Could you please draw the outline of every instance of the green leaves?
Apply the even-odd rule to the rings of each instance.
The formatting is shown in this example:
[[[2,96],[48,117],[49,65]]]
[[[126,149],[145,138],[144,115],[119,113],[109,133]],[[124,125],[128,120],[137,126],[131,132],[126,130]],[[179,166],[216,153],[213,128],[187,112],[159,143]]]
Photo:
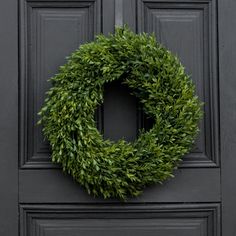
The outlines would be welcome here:
[[[52,146],[52,162],[61,163],[64,170],[86,189],[89,194],[106,198],[116,198],[125,199],[130,196],[138,196],[145,186],[155,183],[161,183],[172,176],[173,169],[178,165],[182,158],[190,149],[198,131],[198,122],[202,116],[201,103],[195,95],[195,89],[191,79],[184,73],[184,68],[176,57],[156,41],[154,35],[136,34],[126,28],[117,28],[115,34],[111,34],[107,37],[99,35],[94,42],[84,44],[69,57],[67,63],[60,67],[59,73],[49,80],[53,86],[47,93],[47,97],[39,114],[41,118],[38,123],[44,126],[43,131]],[[104,84],[119,79],[133,90],[133,95],[137,97],[143,105],[145,113],[155,121],[153,126],[148,132],[141,132],[137,140],[133,143],[129,143],[124,140],[120,140],[115,143],[109,140],[104,140],[102,136],[97,129],[94,119],[96,109],[103,101],[103,92]]]

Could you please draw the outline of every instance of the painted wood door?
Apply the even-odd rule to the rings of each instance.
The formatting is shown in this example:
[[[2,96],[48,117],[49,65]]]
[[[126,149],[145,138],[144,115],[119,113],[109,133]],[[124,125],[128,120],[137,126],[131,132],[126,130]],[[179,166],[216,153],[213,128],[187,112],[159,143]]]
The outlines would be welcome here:
[[[235,16],[236,4],[234,0],[85,0],[1,0],[0,8],[0,132],[0,235],[43,236],[107,235],[168,236],[236,236],[236,197],[235,178],[236,159],[234,157],[236,150],[236,82],[235,78],[236,44]],[[176,177],[160,185],[151,186],[145,190],[142,196],[121,204],[118,200],[105,200],[88,196],[86,192],[68,176],[62,173],[60,166],[51,163],[49,145],[43,138],[40,127],[36,125],[38,112],[44,100],[44,93],[51,86],[46,80],[56,73],[59,66],[65,62],[65,58],[81,44],[92,40],[96,34],[114,32],[114,26],[126,24],[135,32],[154,32],[159,41],[179,56],[196,85],[198,95],[204,103],[204,118],[200,125],[201,131],[192,152],[185,157],[179,169],[175,172]],[[123,137],[130,141],[136,138],[138,128],[148,125],[138,109],[135,99],[119,84],[115,83],[105,87],[105,100],[103,108],[98,114],[98,126],[105,138],[116,140]]]

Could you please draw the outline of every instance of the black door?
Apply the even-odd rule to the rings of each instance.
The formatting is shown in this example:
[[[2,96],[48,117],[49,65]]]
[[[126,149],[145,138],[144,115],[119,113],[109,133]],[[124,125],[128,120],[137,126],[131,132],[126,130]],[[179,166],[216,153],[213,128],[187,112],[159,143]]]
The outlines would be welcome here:
[[[0,4],[0,178],[0,236],[67,236],[88,235],[187,236],[236,236],[236,231],[236,170],[236,121],[236,66],[236,29],[236,2],[231,0],[84,0],[2,0]],[[62,173],[60,166],[51,163],[49,145],[43,138],[40,127],[35,125],[38,119],[37,114],[44,100],[44,93],[51,86],[46,80],[56,73],[59,66],[65,62],[65,58],[82,43],[92,40],[96,34],[114,32],[114,26],[126,24],[135,32],[154,32],[158,40],[179,56],[196,85],[198,95],[204,103],[204,119],[200,125],[201,131],[194,149],[185,158],[174,178],[162,184],[145,189],[144,195],[121,204],[118,200],[105,200],[88,196],[86,192],[68,176]],[[124,136],[128,141],[136,138],[138,128],[146,125],[134,99],[120,84],[112,84],[105,89],[105,103],[98,120],[99,126],[105,137],[116,140]]]

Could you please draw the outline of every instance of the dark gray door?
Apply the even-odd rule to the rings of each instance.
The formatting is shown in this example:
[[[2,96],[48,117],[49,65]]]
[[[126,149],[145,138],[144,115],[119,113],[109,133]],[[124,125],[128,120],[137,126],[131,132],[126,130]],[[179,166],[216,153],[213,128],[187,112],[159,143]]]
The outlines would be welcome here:
[[[1,0],[0,5],[0,170],[0,236],[64,236],[91,235],[184,236],[236,236],[236,158],[236,66],[236,29],[236,1],[230,0],[82,0]],[[82,43],[92,40],[96,34],[114,32],[114,25],[127,24],[136,32],[155,32],[157,39],[178,55],[195,82],[198,94],[205,103],[204,109],[205,115],[200,127],[201,132],[192,152],[185,157],[175,177],[162,185],[158,185],[147,188],[142,196],[124,203],[114,200],[104,200],[88,196],[79,185],[61,171],[60,167],[51,163],[48,143],[44,141],[40,127],[36,126],[38,112],[44,99],[44,94],[50,85],[46,82],[48,78],[57,72],[58,66],[65,62],[65,58]],[[120,84],[116,83],[106,87],[104,108],[98,114],[99,127],[106,137],[116,140],[124,136],[128,141],[136,138],[138,127],[148,127],[148,122],[138,110],[135,99]]]

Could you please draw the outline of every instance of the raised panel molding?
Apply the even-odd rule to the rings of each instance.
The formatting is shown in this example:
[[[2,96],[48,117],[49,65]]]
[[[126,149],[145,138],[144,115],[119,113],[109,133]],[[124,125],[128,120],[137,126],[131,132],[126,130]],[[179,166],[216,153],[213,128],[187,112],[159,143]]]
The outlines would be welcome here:
[[[49,83],[46,82],[49,77],[56,73],[59,65],[63,64],[65,57],[82,43],[91,40],[97,32],[100,32],[101,22],[101,0],[70,1],[50,0],[20,0],[20,7],[20,110],[20,168],[58,168],[58,166],[51,163],[48,143],[44,141],[40,127],[35,125],[38,119],[37,113],[44,100],[44,93],[49,87]],[[218,133],[218,89],[216,49],[216,7],[215,0],[186,0],[180,1],[164,0],[137,0],[137,18],[138,22],[137,27],[138,31],[155,32],[158,39],[164,44],[179,55],[181,60],[186,67],[187,72],[191,74],[196,86],[198,95],[205,103],[204,110],[205,116],[200,125],[201,132],[192,153],[185,157],[181,167],[219,167],[219,153],[220,147]],[[128,3],[132,4],[136,10],[136,5],[133,0]],[[126,18],[126,11],[124,11],[124,21]],[[97,123],[102,122],[101,117]]]
[[[217,32],[216,5],[215,0],[202,0],[198,1],[188,0],[181,1],[143,0],[138,0],[137,14],[138,24],[138,32],[144,31],[149,33],[154,32],[159,42],[178,55],[182,63],[186,66],[186,70],[195,83],[197,94],[204,103],[204,118],[200,125],[200,134],[191,153],[185,156],[180,167],[215,167],[219,166],[219,145],[218,98],[217,54]]]
[[[20,164],[22,168],[58,168],[50,162],[50,152],[48,143],[44,140],[41,127],[36,125],[39,118],[37,114],[44,101],[45,93],[51,85],[46,81],[57,72],[57,68],[65,62],[65,58],[81,44],[85,42],[93,39],[95,34],[99,32],[101,26],[100,19],[101,15],[100,12],[101,4],[100,0],[73,1],[30,1],[22,0],[20,4],[20,63],[20,130]]]
[[[172,235],[179,236],[220,236],[220,208],[219,204],[182,204],[164,205],[149,204],[143,205],[141,204],[125,205],[62,205],[20,205],[21,222],[20,227],[21,236],[57,236],[61,235],[65,236],[88,235],[112,235],[116,236],[121,235],[135,235],[139,236],[146,235],[150,236],[159,235],[168,236]]]

